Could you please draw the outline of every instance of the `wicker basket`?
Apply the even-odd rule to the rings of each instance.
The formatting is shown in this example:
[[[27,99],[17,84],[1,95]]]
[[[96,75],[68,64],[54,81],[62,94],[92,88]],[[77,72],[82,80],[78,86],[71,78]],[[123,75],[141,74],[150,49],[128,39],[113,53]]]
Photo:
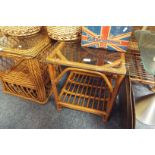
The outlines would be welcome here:
[[[44,33],[39,33],[35,35],[21,37],[8,36],[4,36],[0,34],[0,79],[2,80],[3,92],[13,95],[21,97],[41,104],[45,104],[48,100],[50,96],[51,90],[50,92],[51,84],[50,79],[48,73],[48,68],[46,64],[39,61],[38,56],[41,53],[45,53],[52,44],[52,42],[50,45],[50,40],[46,33],[42,32]],[[22,46],[19,48],[18,44]]]
[[[33,101],[38,103],[43,104],[47,103],[48,99],[50,95],[51,84],[49,76],[48,71],[47,65],[40,63],[36,63],[36,66],[34,67],[38,66],[39,68],[39,70],[34,69],[37,73],[37,78],[44,82],[42,84],[40,81],[41,85],[37,84],[36,80],[32,75],[28,67],[28,63],[27,60],[25,60],[15,67],[9,72],[8,73],[3,75],[2,78],[2,80],[3,92],[8,94],[16,96]],[[40,86],[43,85],[43,87]]]
[[[49,37],[55,40],[64,41],[76,40],[80,38],[81,36],[81,27],[79,26],[49,26],[48,25],[47,30]]]
[[[1,26],[0,29],[2,33],[7,34],[13,36],[26,36],[34,34],[39,32],[41,28],[40,26]]]

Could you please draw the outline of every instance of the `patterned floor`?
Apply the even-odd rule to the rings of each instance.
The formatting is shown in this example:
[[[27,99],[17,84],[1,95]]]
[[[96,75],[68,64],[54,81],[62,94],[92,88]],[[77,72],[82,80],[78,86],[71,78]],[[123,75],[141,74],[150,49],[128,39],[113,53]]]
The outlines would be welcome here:
[[[101,117],[91,114],[73,110],[65,108],[63,108],[61,112],[57,112],[54,101],[53,96],[46,105],[41,105],[35,104],[29,101],[21,99],[17,97],[12,96],[5,94],[3,94],[1,90],[1,85],[0,87],[0,128],[3,129],[121,129],[120,122],[119,104],[116,104],[116,105],[113,111],[111,118],[107,124],[103,123]],[[136,128],[140,129],[147,128],[155,128],[154,126],[148,126],[143,124],[138,121],[137,120],[136,127]],[[134,90],[139,93],[135,93],[136,95],[143,91],[146,92],[145,87],[138,86],[134,86]],[[138,90],[141,89],[141,91]]]

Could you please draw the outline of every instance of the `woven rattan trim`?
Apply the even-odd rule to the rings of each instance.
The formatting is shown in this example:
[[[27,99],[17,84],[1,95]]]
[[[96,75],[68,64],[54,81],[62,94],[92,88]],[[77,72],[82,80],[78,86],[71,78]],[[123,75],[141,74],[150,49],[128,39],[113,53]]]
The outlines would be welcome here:
[[[2,33],[13,36],[25,36],[32,35],[39,32],[41,29],[41,27],[39,26],[1,26],[0,29]]]
[[[49,37],[55,40],[65,41],[76,40],[80,38],[81,36],[81,27],[79,26],[49,26],[48,25],[47,30]]]

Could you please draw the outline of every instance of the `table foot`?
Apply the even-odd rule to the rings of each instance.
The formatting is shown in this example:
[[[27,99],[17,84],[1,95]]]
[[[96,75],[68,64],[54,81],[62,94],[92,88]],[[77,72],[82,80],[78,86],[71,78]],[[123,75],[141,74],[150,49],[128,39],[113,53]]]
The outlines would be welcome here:
[[[57,106],[57,110],[59,113],[62,109],[62,106],[58,105]]]

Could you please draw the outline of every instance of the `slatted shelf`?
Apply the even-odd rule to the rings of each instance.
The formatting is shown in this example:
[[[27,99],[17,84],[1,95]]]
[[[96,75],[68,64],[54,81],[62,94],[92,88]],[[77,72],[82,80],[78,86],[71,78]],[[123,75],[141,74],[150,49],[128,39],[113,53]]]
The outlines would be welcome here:
[[[63,106],[75,108],[77,110],[78,108],[76,107],[79,107],[79,110],[87,111],[93,113],[100,115],[106,115],[107,108],[108,102],[110,98],[111,95],[105,82],[101,77],[88,74],[87,75],[82,73],[83,72],[72,71],[68,77],[68,78],[63,87],[59,96],[60,104],[64,105]]]

